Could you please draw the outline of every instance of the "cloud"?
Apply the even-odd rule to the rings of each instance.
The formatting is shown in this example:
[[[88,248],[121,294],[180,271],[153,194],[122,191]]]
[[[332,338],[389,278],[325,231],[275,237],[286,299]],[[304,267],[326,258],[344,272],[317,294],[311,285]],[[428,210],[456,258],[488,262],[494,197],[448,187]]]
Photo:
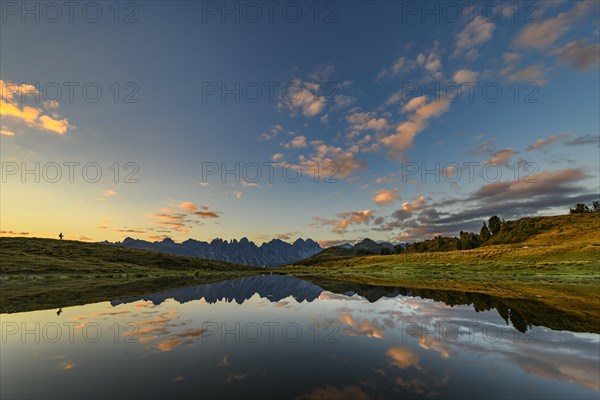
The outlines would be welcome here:
[[[341,313],[338,318],[341,323],[349,327],[340,331],[345,334],[351,336],[360,336],[380,339],[384,338],[384,326],[379,323],[377,319],[367,320],[369,319],[355,319],[350,312],[346,313]]]
[[[6,81],[0,80],[0,98],[6,101],[14,101],[14,99],[18,94],[23,100],[28,95],[39,95],[39,91],[32,85],[24,83],[18,84],[14,82],[10,81]]]
[[[460,69],[455,72],[453,76],[453,81],[458,84],[476,82],[478,77],[478,72],[467,69]]]
[[[0,135],[10,136],[14,136],[15,134],[14,132],[7,129],[0,129]]]
[[[226,355],[225,355],[220,363],[217,364],[217,366],[221,367],[228,366],[229,364],[228,356]]]
[[[400,103],[402,101],[403,97],[403,91],[401,90],[397,90],[397,91],[393,93],[388,97],[384,103],[384,106],[389,106]]]
[[[412,366],[420,370],[419,360],[420,362],[420,356],[410,348],[406,346],[396,346],[389,349],[386,353],[389,358],[390,364],[402,369],[406,369]]]
[[[410,112],[414,111],[427,103],[427,97],[424,95],[413,98],[409,101],[402,107],[402,111],[405,112]]]
[[[350,140],[363,132],[371,130],[377,132],[383,132],[390,128],[390,125],[385,118],[378,118],[375,112],[354,112],[346,116],[346,119],[349,124],[349,133],[346,137]]]
[[[582,180],[586,176],[581,169],[570,168],[560,170],[540,172],[531,176],[521,180],[492,183],[485,185],[474,192],[470,199],[473,200],[481,200],[497,202],[508,200],[533,198],[539,196],[547,196],[553,194],[558,194],[567,190],[572,183]]]
[[[548,70],[542,61],[526,66],[518,67],[518,65],[523,58],[523,54],[512,52],[505,52],[502,57],[504,65],[502,69],[499,71],[499,75],[511,82],[517,82],[521,81],[530,82],[534,82],[539,85],[542,85],[546,83],[545,75],[547,74]]]
[[[283,159],[284,155],[283,153],[279,152],[280,153],[276,153],[271,157],[272,161],[279,161]]]
[[[600,136],[598,135],[595,136],[587,134],[589,135],[583,135],[572,140],[567,141],[566,144],[569,146],[576,146],[581,145],[596,144],[599,148],[600,146]]]
[[[589,43],[585,40],[574,41],[570,42],[566,45],[556,51],[556,53],[561,61],[565,64],[577,70],[581,71],[595,67],[597,67],[600,63],[600,43]]]
[[[542,50],[553,44],[572,27],[576,25],[576,21],[586,16],[594,5],[593,2],[578,2],[573,8],[566,12],[563,12],[554,17],[536,23],[528,24],[517,34],[513,41],[513,46],[518,49],[531,49]]]
[[[417,65],[416,61],[403,56],[397,59],[390,67],[386,67],[381,70],[377,78],[379,80],[389,76],[394,77],[402,73],[407,73],[416,69]]]
[[[389,190],[382,188],[375,193],[372,199],[376,204],[381,205],[386,205],[394,202],[399,199],[398,192],[397,188],[393,190]]]
[[[381,176],[374,179],[373,183],[377,184],[381,184],[385,183],[392,184],[396,181],[396,173],[394,172],[392,172],[386,176]]]
[[[232,374],[228,375],[225,379],[225,383],[226,382],[230,383],[231,382],[245,379],[248,375],[247,373],[243,374]]]
[[[332,111],[340,110],[349,107],[357,101],[358,98],[342,94],[335,94],[332,101],[333,105],[332,107]],[[325,115],[321,118],[321,122],[327,123],[329,119],[329,115]]]
[[[373,217],[373,210],[361,210],[363,211],[343,212],[336,215],[341,218],[343,222],[337,225],[345,229],[350,223],[359,224],[367,224]]]
[[[67,132],[70,127],[69,123],[67,119],[61,119],[63,120],[53,118],[46,115],[43,115],[39,117],[40,124],[43,129],[57,133],[61,135]],[[57,114],[52,114],[55,116]]]
[[[160,231],[167,234],[175,232],[186,234],[192,229],[193,225],[197,225],[202,224],[202,220],[209,219],[216,219],[220,217],[219,212],[212,210],[206,205],[198,205],[192,202],[179,202],[176,209],[168,208],[164,208],[158,213],[148,214],[153,219],[150,224],[159,225],[167,231]]]
[[[294,149],[307,148],[307,142],[306,137],[301,135],[296,137],[289,142],[282,145],[282,147],[283,147],[287,149]]]
[[[341,245],[347,243],[352,243],[358,241],[356,240],[336,239],[333,239],[329,240],[318,240],[317,242],[321,248],[327,248],[329,247]]]
[[[121,233],[126,234],[135,233],[142,234],[146,233],[146,230],[142,228],[138,227],[139,228],[131,228],[125,227],[119,228],[115,228],[104,226],[98,226],[95,228],[99,229],[104,230],[115,233]]]
[[[500,166],[505,166],[509,164],[513,156],[518,153],[511,148],[506,148],[493,153],[491,158],[485,162],[488,164],[492,164]]]
[[[529,146],[528,146],[526,150],[530,151],[531,150],[535,150],[540,149],[556,141],[564,139],[569,136],[565,134],[560,134],[558,135],[552,135],[545,139],[541,138],[536,140],[536,142]]]
[[[187,211],[192,212],[197,211],[198,209],[197,205],[196,205],[192,202],[184,202],[180,203],[180,208]]]
[[[118,194],[116,191],[112,190],[105,190],[105,191],[101,193],[100,197],[95,198],[98,200],[105,200],[108,198],[116,196]]]
[[[334,65],[330,64],[328,64],[324,66],[317,66],[312,73],[309,78],[316,82],[322,82],[326,81],[330,78],[333,73],[335,69]]]
[[[434,41],[432,48],[418,54],[416,58],[412,59],[404,56],[399,57],[390,67],[384,67],[377,76],[377,80],[381,80],[388,77],[393,77],[413,71],[418,69],[422,69],[425,75],[424,78],[426,80],[435,79],[439,80],[443,78],[442,67],[443,67],[440,55],[438,51],[440,44],[438,41]]]
[[[396,133],[383,138],[382,142],[388,147],[388,155],[391,159],[402,161],[404,157],[404,151],[412,147],[415,136],[426,128],[430,119],[439,117],[449,109],[449,102],[445,99],[440,99],[434,100],[428,103],[422,101],[423,96],[410,100],[404,108],[405,111],[414,111],[407,120],[400,123],[396,126]]]
[[[177,337],[181,338],[190,339],[199,337],[203,336],[206,331],[206,330],[198,328],[196,329],[189,329],[183,332],[176,335]]]
[[[469,49],[477,46],[491,39],[493,32],[495,29],[495,24],[486,20],[483,16],[478,15],[469,22],[461,32],[456,35],[456,47],[457,51]]]
[[[74,128],[67,119],[54,112],[50,115],[44,114],[44,108],[28,106],[17,101],[17,95],[19,95],[22,102],[26,99],[28,94],[40,94],[32,85],[24,84],[17,84],[13,82],[0,80],[0,116],[15,121],[23,123],[30,127],[40,130],[50,131],[61,135],[65,134],[68,130]],[[14,132],[3,128],[3,135],[15,134]],[[50,108],[55,109],[57,106],[53,103],[49,103]]]
[[[0,233],[3,236],[25,236],[29,235],[29,232],[18,232],[10,230],[8,231],[4,230],[3,229]]]
[[[584,180],[590,177],[580,169],[564,169],[541,172],[528,177],[522,177],[518,180],[513,180],[491,183],[485,185],[465,196],[445,199],[430,203],[423,201],[405,205],[391,215],[390,219],[379,225],[375,230],[384,231],[392,231],[397,229],[401,232],[393,239],[405,241],[419,240],[439,235],[454,236],[460,231],[479,231],[482,221],[493,215],[498,215],[508,219],[515,219],[525,216],[531,216],[544,211],[558,207],[564,207],[566,212],[568,207],[580,202],[587,203],[596,199],[598,195],[580,184]]]
[[[156,343],[156,347],[163,352],[167,352],[171,351],[181,343],[180,339],[174,338],[173,339],[169,339],[158,343],[157,345]]]
[[[344,178],[358,170],[364,169],[366,165],[362,160],[358,159],[356,154],[359,150],[359,146],[353,146],[347,149],[339,147],[327,145],[320,141],[310,142],[315,151],[307,157],[303,155],[299,157],[299,167],[303,170],[311,171],[312,176],[316,174],[323,179],[327,179],[330,182],[339,178]]]
[[[75,367],[75,363],[71,361],[67,361],[69,362],[62,363],[60,366],[61,369],[65,370],[69,370],[74,368]]]
[[[239,199],[241,198],[243,193],[240,191],[233,191],[232,194],[237,198],[235,199]]]
[[[249,182],[244,180],[241,180],[240,183],[241,186],[246,187],[251,187],[256,188],[260,187],[257,183],[253,182]]]
[[[476,48],[472,48],[466,52],[464,56],[464,58],[468,61],[475,61],[479,56],[479,52]]]
[[[269,127],[268,131],[263,133],[259,136],[259,140],[267,141],[272,139],[276,137],[277,135],[283,131],[283,126],[278,124],[277,125],[273,125]]]
[[[288,241],[294,237],[296,237],[300,235],[300,232],[296,231],[291,232],[277,234],[276,233],[275,238],[286,241]]]
[[[401,222],[410,217],[417,211],[421,209],[427,202],[424,196],[422,195],[417,197],[411,202],[402,202],[400,209],[396,210],[392,215],[392,216],[396,221]],[[397,227],[396,225],[392,227]]]
[[[327,226],[331,227],[333,232],[339,234],[345,233],[351,225],[367,225],[373,220],[374,216],[373,210],[363,210],[359,211],[343,212],[336,214],[337,218],[331,219],[319,217],[314,217],[315,224],[310,224],[310,226]]]
[[[296,116],[300,112],[307,117],[312,117],[318,115],[325,109],[326,103],[326,98],[320,94],[321,89],[319,83],[304,82],[296,78],[291,84],[287,86],[277,107],[280,109],[287,108],[292,116]]]
[[[523,56],[522,54],[513,52],[505,52],[503,55],[503,62],[506,64],[514,64],[521,60]]]
[[[503,71],[507,72],[505,76],[509,81],[514,82],[531,82],[535,83],[539,85],[543,85],[547,82],[545,77],[547,70],[545,66],[542,62],[539,62],[522,68],[512,70],[506,69]]]

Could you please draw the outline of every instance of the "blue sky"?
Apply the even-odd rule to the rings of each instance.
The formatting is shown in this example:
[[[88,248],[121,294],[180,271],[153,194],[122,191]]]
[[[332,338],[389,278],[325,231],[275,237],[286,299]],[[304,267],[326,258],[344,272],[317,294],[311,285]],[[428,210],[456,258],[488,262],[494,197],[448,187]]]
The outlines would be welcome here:
[[[61,230],[71,239],[119,240],[128,235],[157,241],[168,236],[177,240],[248,237],[258,243],[276,237],[291,240],[304,236],[330,243],[369,237],[380,240],[403,241],[479,228],[483,219],[496,214],[508,219],[527,215],[565,213],[570,205],[599,197],[598,5],[594,2],[528,2],[518,3],[482,3],[472,9],[462,6],[460,19],[442,2],[275,2],[272,22],[263,3],[253,3],[263,15],[255,24],[245,2],[121,2],[117,18],[108,3],[92,3],[103,11],[96,23],[88,22],[77,8],[70,23],[63,7],[60,21],[51,23],[54,14],[38,2],[40,21],[21,13],[20,5],[2,9],[0,76],[3,82],[1,151],[3,172],[1,200],[2,231],[4,235],[55,236]],[[97,163],[104,175],[96,182],[87,182],[77,169],[73,182],[67,181],[65,162]],[[21,174],[23,167],[32,168],[58,162],[64,174],[56,183]],[[239,162],[240,176],[201,178],[208,162],[231,169]],[[135,163],[137,182],[124,183],[126,163]],[[298,183],[282,179],[284,166],[292,178],[297,167],[303,170]],[[420,173],[401,177],[415,167],[439,172],[422,177]],[[254,169],[252,162],[261,166],[262,178],[250,183]],[[40,94],[19,96],[38,81]],[[53,103],[53,82],[62,88],[62,97]],[[419,13],[425,6],[434,11],[424,16],[408,13],[413,5]],[[321,178],[315,183],[310,167],[318,164]],[[337,182],[323,182],[322,176],[334,171]],[[68,96],[68,81],[77,84],[72,101]],[[222,97],[222,87],[235,89],[236,82],[241,89]],[[90,101],[96,86],[103,90],[97,102]],[[472,168],[474,180],[467,179],[469,162],[481,164]],[[296,23],[289,20],[296,8],[303,10]],[[463,94],[459,100],[448,99],[457,87]],[[269,162],[273,162],[274,181],[268,180]],[[275,98],[269,98],[268,86],[276,85]],[[114,162],[121,172],[115,183]],[[87,99],[81,89],[87,84],[90,95]],[[498,87],[503,95],[492,102]],[[221,15],[224,6],[235,11]],[[122,22],[130,14],[133,23]]]

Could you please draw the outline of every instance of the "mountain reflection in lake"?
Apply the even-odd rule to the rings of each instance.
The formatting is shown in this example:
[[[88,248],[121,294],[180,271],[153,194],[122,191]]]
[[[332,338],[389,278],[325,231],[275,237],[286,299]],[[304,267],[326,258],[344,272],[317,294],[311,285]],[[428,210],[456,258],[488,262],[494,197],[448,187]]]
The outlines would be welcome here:
[[[335,293],[312,283],[287,276],[267,275],[175,290],[164,293],[62,309],[62,314],[49,310],[2,315],[1,398],[80,398],[84,397],[121,398],[126,397],[149,398],[202,397],[213,398],[398,398],[433,397],[466,398],[599,398],[600,334],[586,332],[585,323],[562,316],[552,321],[551,312],[530,301],[522,303],[474,294],[335,284]]]

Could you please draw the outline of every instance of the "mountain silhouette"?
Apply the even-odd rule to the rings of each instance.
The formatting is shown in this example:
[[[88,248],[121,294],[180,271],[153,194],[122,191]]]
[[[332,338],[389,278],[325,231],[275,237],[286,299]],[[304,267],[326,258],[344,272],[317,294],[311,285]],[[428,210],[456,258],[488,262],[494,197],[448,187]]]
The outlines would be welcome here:
[[[272,267],[290,264],[309,257],[316,254],[322,250],[319,244],[310,239],[298,239],[292,244],[276,239],[258,246],[253,242],[244,237],[240,240],[227,241],[218,238],[208,242],[190,239],[178,244],[168,237],[160,242],[151,242],[128,237],[121,242],[112,243],[106,242],[102,243],[124,247],[149,250],[173,254],[209,259],[256,266],[265,266]]]
[[[151,302],[156,305],[163,303],[166,299],[173,299],[180,303],[185,303],[190,301],[202,299],[211,304],[224,300],[230,302],[234,301],[241,304],[256,294],[272,302],[276,302],[291,296],[298,302],[306,301],[310,302],[316,299],[324,289],[310,282],[293,277],[284,275],[271,274],[247,277],[204,285],[182,288],[160,293],[118,300],[111,301],[111,305],[115,306],[142,300]]]

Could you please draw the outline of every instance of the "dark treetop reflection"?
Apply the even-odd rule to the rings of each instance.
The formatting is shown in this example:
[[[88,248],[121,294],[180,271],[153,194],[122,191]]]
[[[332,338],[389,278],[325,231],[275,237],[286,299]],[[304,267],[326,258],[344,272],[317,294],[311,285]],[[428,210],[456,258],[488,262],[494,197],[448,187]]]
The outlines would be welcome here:
[[[599,334],[569,332],[569,316],[563,315],[552,321],[555,310],[542,310],[536,302],[522,302],[468,293],[387,288],[328,282],[319,285],[287,276],[269,275],[185,288],[143,297],[64,308],[60,316],[53,310],[2,315],[2,397],[59,397],[64,398],[111,397],[329,398],[430,397],[597,398],[599,394]]]

